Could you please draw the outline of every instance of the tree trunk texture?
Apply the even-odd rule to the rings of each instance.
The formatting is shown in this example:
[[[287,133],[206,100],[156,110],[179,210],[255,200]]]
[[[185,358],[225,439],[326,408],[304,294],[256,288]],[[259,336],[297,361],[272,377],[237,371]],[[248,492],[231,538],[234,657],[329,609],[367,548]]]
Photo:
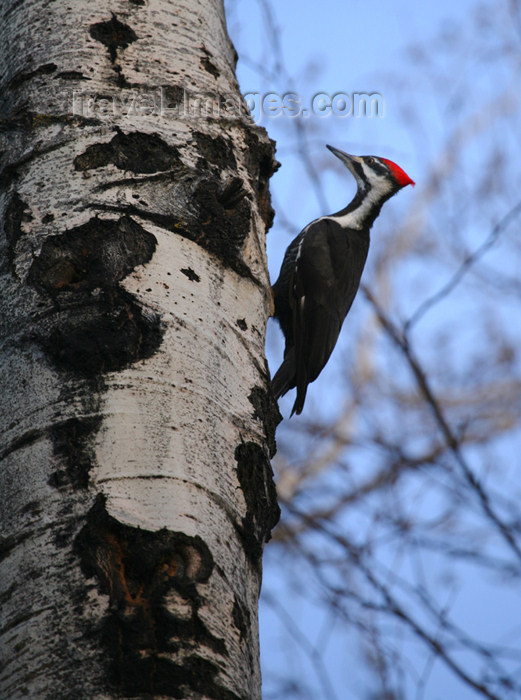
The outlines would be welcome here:
[[[0,106],[1,110],[0,395],[2,669],[0,697],[73,698],[148,697],[247,699],[260,697],[257,604],[260,586],[262,548],[279,516],[269,459],[279,414],[268,388],[263,336],[271,307],[264,238],[272,218],[267,182],[277,165],[268,136],[247,117],[234,74],[235,53],[227,35],[222,0],[68,0],[2,0],[0,11]]]

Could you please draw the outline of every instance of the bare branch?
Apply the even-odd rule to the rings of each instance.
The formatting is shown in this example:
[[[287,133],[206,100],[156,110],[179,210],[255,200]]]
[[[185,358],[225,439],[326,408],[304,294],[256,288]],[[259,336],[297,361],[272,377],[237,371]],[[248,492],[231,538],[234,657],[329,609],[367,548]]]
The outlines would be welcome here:
[[[476,263],[492,247],[499,237],[502,232],[518,217],[521,212],[521,202],[518,202],[495,226],[484,242],[471,254],[467,257],[448,282],[443,285],[440,290],[424,301],[411,316],[404,325],[404,333],[406,334],[432,307],[450,294],[453,290]]]
[[[467,462],[462,453],[459,439],[448,423],[440,403],[435,395],[425,372],[414,355],[405,332],[400,332],[389,319],[375,299],[366,285],[362,285],[362,290],[367,299],[371,303],[382,326],[392,341],[402,352],[416,380],[418,386],[432,412],[448,446],[461,469],[467,482],[477,495],[483,510],[494,524],[517,557],[521,562],[521,549],[512,533],[512,529],[502,520],[492,507],[487,493]],[[521,211],[521,204],[517,205]]]

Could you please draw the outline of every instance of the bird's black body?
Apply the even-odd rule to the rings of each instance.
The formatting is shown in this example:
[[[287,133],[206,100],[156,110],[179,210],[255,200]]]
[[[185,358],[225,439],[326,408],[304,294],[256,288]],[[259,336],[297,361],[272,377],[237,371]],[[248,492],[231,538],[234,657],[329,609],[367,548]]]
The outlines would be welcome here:
[[[274,316],[278,320],[285,337],[286,343],[283,362],[273,379],[273,390],[277,399],[296,385],[297,397],[292,412],[301,413],[304,403],[308,384],[316,379],[327,362],[335,346],[344,320],[356,296],[369,248],[369,231],[384,202],[406,184],[413,183],[399,167],[389,161],[372,157],[356,157],[328,147],[347,165],[357,180],[358,190],[354,199],[346,208],[336,214],[318,219],[309,224],[292,242],[286,252],[278,279],[273,288],[275,309]]]

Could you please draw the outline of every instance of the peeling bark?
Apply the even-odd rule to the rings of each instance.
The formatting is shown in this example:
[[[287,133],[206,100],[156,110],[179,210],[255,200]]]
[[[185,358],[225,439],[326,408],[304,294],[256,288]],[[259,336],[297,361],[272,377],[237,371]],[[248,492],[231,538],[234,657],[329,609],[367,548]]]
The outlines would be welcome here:
[[[3,614],[0,697],[150,697],[247,699],[260,697],[257,614],[262,548],[279,516],[270,463],[279,414],[270,392],[264,353],[264,328],[272,307],[263,240],[273,218],[267,181],[277,166],[270,141],[247,117],[234,74],[236,55],[227,36],[221,0],[117,0],[70,4],[62,0],[6,0],[0,6],[0,290],[0,467],[1,488],[0,597]],[[195,110],[199,99],[207,112],[186,112],[187,99]],[[231,99],[236,112],[222,112]]]

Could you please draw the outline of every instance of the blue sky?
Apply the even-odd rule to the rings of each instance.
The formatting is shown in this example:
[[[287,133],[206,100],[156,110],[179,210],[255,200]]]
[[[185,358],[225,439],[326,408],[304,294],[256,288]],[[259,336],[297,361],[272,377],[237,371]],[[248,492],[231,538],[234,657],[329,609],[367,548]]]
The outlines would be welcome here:
[[[466,118],[491,108],[502,85],[508,86],[512,76],[495,56],[494,35],[489,44],[473,36],[481,3],[474,0],[455,2],[419,3],[403,0],[341,3],[327,0],[304,10],[299,2],[273,3],[279,54],[274,51],[259,0],[228,1],[230,33],[239,51],[238,76],[243,93],[297,93],[306,108],[316,93],[380,93],[385,103],[385,117],[364,118],[310,117],[299,120],[305,135],[306,147],[322,191],[317,192],[298,152],[297,119],[281,116],[260,120],[277,143],[277,156],[282,166],[270,182],[277,218],[267,240],[268,260],[272,279],[276,278],[285,249],[294,236],[312,219],[344,207],[354,194],[354,181],[340,163],[324,148],[327,142],[351,153],[380,155],[396,161],[417,183],[415,191],[408,188],[388,203],[373,230],[368,272],[378,252],[378,239],[386,221],[414,213],[424,200],[433,166],[443,171],[444,163],[450,156],[449,125],[455,126],[450,114],[458,108],[463,141],[470,141],[460,155],[466,168],[458,170],[456,183],[447,178],[446,187],[458,188],[464,196],[473,184],[467,180],[473,168],[487,167],[479,160],[489,151],[473,148],[478,137],[466,136]],[[400,303],[410,305],[402,313],[411,313],[419,295],[433,293],[451,271],[441,269],[440,274],[426,277],[423,269],[417,269],[414,290],[400,295]],[[476,227],[467,222],[469,250],[478,247],[493,223],[482,219],[478,211]],[[509,22],[507,3],[499,3],[493,18],[484,13],[488,23]],[[436,202],[440,238],[447,236],[447,251],[452,242],[441,213],[447,202]],[[277,344],[278,332],[270,329],[269,353],[273,347],[276,354],[283,350]],[[506,192],[498,212],[508,209],[512,193]],[[498,133],[505,140],[511,125]],[[502,255],[500,265],[513,265]],[[495,136],[487,134],[488,149]],[[284,68],[276,73],[279,60]],[[423,217],[432,215],[425,207]],[[441,311],[450,314],[448,306]],[[417,69],[424,63],[425,71]]]
[[[488,5],[474,0],[432,3],[401,0],[345,3],[329,0],[307,5],[293,0],[272,3],[277,41],[272,42],[259,0],[228,0],[229,31],[239,53],[238,76],[243,93],[296,92],[307,107],[316,93],[379,93],[385,101],[384,118],[307,117],[298,124],[290,117],[262,118],[261,123],[277,142],[277,157],[282,166],[270,183],[277,216],[268,237],[268,260],[273,281],[277,276],[284,251],[292,238],[312,219],[344,207],[355,193],[352,178],[325,148],[326,142],[353,153],[378,155],[393,159],[418,183],[416,189],[407,188],[387,204],[373,230],[366,276],[370,281],[393,234],[393,222],[417,222],[422,235],[414,243],[419,252],[393,270],[393,313],[403,319],[452,276],[462,257],[462,246],[475,251],[513,203],[519,184],[519,172],[499,188],[492,179],[486,196],[471,211],[463,206],[475,188],[474,175],[489,170],[497,144],[512,143],[512,153],[521,146],[516,122],[508,122],[509,106],[502,103],[512,95],[512,113],[519,107],[514,72],[498,53],[495,32],[503,26],[515,52],[517,44],[506,1]],[[287,609],[305,633],[316,641],[323,634],[332,694],[320,694],[319,671],[310,669],[307,657],[280,632],[280,617],[266,604],[261,605],[261,636],[265,677],[290,667],[309,682],[309,698],[337,697],[343,700],[360,700],[369,683],[355,637],[327,635],[322,631],[335,624],[307,591],[297,592],[293,572],[284,571],[285,556],[268,545],[266,552],[265,589]],[[481,329],[472,321],[477,296],[483,309],[496,303],[492,316],[506,338],[519,343],[518,325],[507,322],[518,309],[504,295],[501,299],[469,282],[457,297],[431,310],[419,324],[415,339],[425,365],[440,363],[440,356],[431,355],[434,339],[445,328],[447,374],[466,371],[474,352],[476,366],[484,368]],[[453,613],[473,634],[499,642],[508,636],[512,612],[521,608],[518,591],[502,587],[500,597],[494,595],[498,582],[470,566],[461,568],[457,585],[444,585]],[[337,380],[339,363],[349,361],[349,331],[345,331],[330,364],[310,390],[309,412],[329,413],[344,388]],[[475,700],[476,696],[437,661],[431,670],[420,700]],[[511,228],[487,256],[487,266],[510,270],[515,282],[518,259],[507,252],[515,242]],[[282,355],[282,339],[276,325],[269,323],[268,357],[273,371]],[[302,135],[320,187],[314,185],[297,149]],[[517,433],[517,444],[510,438],[498,442],[497,455],[510,456],[521,447]],[[357,300],[348,320],[353,332],[364,312],[364,302]],[[426,563],[433,580],[445,574],[434,557]],[[434,199],[429,199],[433,173],[440,173],[441,185]],[[428,236],[436,238],[429,265],[425,266],[425,252],[432,244]],[[281,409],[287,419],[292,396],[281,400]],[[424,651],[418,646],[407,651],[418,661]],[[278,442],[295,439],[281,427]],[[363,447],[356,454],[361,465],[368,462]],[[503,109],[508,116],[494,120],[494,109]],[[508,476],[515,483],[516,473],[512,466]],[[389,426],[401,416],[390,415]],[[433,494],[429,508],[437,508]],[[455,220],[465,224],[455,231]]]

